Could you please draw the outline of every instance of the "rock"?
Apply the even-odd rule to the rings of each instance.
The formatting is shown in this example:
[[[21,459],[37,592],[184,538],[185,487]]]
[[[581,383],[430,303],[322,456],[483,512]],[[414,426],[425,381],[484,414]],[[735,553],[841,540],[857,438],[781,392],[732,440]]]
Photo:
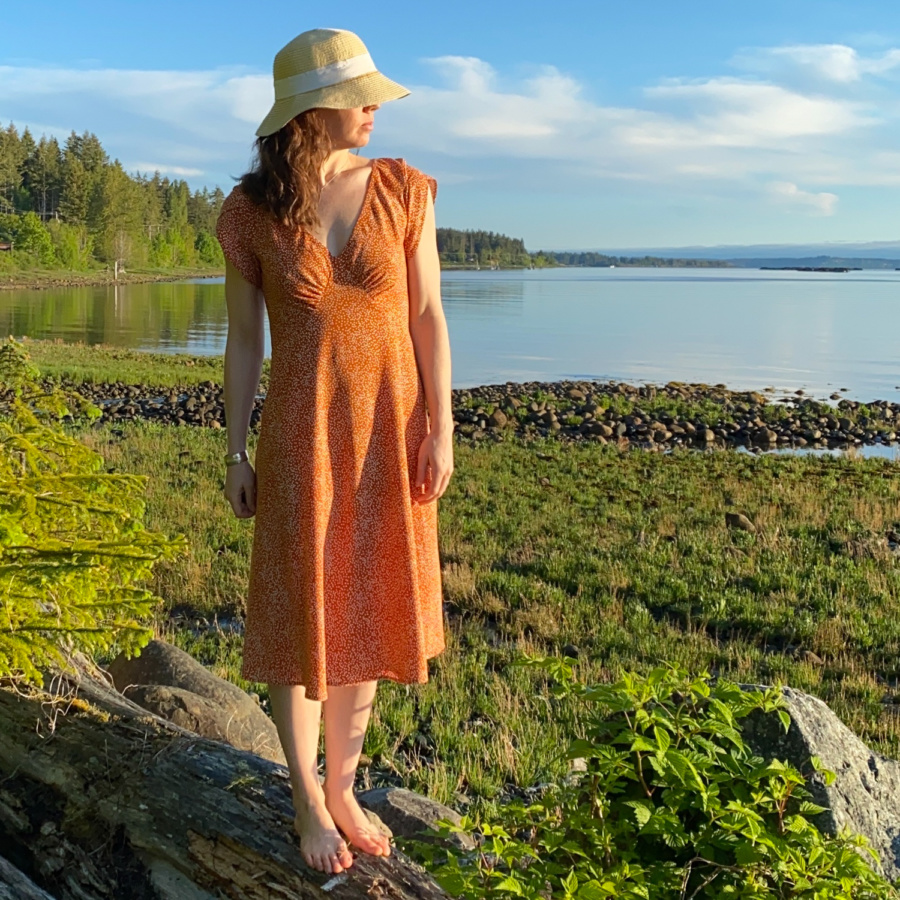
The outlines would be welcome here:
[[[725,515],[726,524],[731,528],[753,533],[757,530],[755,525],[745,514],[734,512],[726,512]]]
[[[776,716],[756,714],[743,721],[742,729],[746,740],[755,753],[767,759],[777,759],[789,762],[804,774],[814,802],[827,810],[813,819],[820,830],[833,835],[846,825],[852,832],[864,835],[880,858],[880,869],[888,880],[900,879],[900,762],[875,754],[846,727],[823,701],[790,688],[784,688],[783,693],[791,720],[790,728],[786,733]],[[813,771],[810,761],[813,756],[819,757],[824,768],[835,772],[836,780],[827,787],[822,777]]]
[[[260,708],[251,696],[236,686],[212,673],[182,650],[163,641],[153,640],[144,648],[139,656],[129,659],[120,654],[110,665],[108,670],[118,691],[145,708],[202,736],[225,741],[238,749],[247,750],[273,762],[285,763],[275,724]],[[168,691],[151,691],[151,687],[173,689]]]
[[[405,789],[388,787],[375,789],[358,793],[356,798],[362,807],[375,813],[390,829],[394,835],[417,839],[434,843],[441,842],[438,837],[425,833],[440,819],[447,819],[456,824],[460,823],[461,817],[452,809],[440,803]],[[455,834],[446,839],[455,847],[465,850],[472,850],[475,846],[474,841],[467,835]]]
[[[225,742],[275,762],[283,761],[283,756],[275,734],[276,743],[273,748],[271,735],[248,726],[245,716],[235,716],[232,708],[220,706],[217,702],[185,689],[161,685],[130,685],[124,693],[140,706],[181,727],[207,738]]]
[[[490,415],[487,419],[488,427],[497,428],[506,426],[508,422],[508,418],[504,412],[497,407]]]
[[[581,780],[581,776],[586,773],[588,768],[586,759],[581,757],[571,759],[569,768],[566,774],[563,778],[563,783],[569,785],[577,785]]]

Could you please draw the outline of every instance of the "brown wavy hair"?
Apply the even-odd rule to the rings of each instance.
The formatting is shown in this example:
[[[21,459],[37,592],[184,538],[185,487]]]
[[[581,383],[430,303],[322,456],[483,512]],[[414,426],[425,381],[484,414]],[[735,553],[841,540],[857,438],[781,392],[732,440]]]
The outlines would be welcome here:
[[[314,108],[299,114],[273,134],[257,138],[255,145],[255,159],[251,169],[239,179],[240,187],[254,203],[266,210],[284,225],[309,229],[319,224],[317,211],[321,190],[321,167],[332,148],[324,119],[320,111]]]

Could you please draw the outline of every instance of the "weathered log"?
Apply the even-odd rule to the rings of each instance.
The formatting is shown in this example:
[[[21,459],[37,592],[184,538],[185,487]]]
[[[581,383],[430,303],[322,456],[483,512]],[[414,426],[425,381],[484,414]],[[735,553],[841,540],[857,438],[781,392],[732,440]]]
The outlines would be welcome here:
[[[57,673],[46,691],[0,686],[0,854],[14,860],[23,873],[58,900],[210,900],[215,897],[236,900],[367,898],[436,900],[447,896],[423,870],[394,848],[387,859],[356,852],[353,867],[338,875],[327,875],[305,866],[292,828],[293,812],[286,768],[244,751],[199,737],[136,706],[102,680],[102,673],[82,659],[70,674]]]
[[[51,896],[36,886],[28,877],[0,855],[0,900],[54,900]]]

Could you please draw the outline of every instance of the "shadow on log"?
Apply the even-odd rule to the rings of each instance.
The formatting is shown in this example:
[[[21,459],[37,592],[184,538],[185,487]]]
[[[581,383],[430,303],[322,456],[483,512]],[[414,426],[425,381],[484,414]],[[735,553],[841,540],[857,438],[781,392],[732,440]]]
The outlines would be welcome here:
[[[354,866],[338,876],[317,872],[304,865],[292,828],[293,814],[287,769],[252,754],[195,735],[141,709],[109,686],[102,672],[81,657],[69,674],[57,673],[47,682],[48,692],[0,686],[0,854],[9,864],[3,870],[36,884],[35,897],[43,890],[57,900],[208,900],[215,897],[236,900],[318,900],[447,898],[426,872],[394,848],[387,859],[355,852]]]

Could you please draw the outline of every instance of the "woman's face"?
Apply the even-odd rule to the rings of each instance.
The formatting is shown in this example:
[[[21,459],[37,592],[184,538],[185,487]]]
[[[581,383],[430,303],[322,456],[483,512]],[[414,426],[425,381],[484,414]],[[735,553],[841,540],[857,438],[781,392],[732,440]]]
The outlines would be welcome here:
[[[366,107],[347,109],[321,109],[330,138],[334,149],[351,149],[365,146],[369,141],[373,126],[375,112],[381,104],[374,104]]]

